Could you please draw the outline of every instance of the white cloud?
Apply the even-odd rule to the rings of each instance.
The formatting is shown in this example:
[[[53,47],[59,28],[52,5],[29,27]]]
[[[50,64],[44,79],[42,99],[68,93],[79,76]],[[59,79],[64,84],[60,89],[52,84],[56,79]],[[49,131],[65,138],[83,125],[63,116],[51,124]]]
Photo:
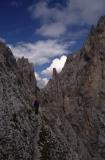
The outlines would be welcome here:
[[[105,0],[68,0],[67,2],[67,6],[64,8],[56,6],[52,8],[48,6],[48,2],[46,1],[43,2],[43,1],[40,2],[35,5],[31,6],[29,9],[32,14],[34,18],[40,18],[42,23],[42,25],[40,29],[38,30],[40,34],[44,35],[45,36],[54,37],[62,34],[68,29],[69,25],[77,24],[75,25],[81,25],[85,23],[89,25],[96,23],[98,19],[101,15],[105,14]],[[55,24],[60,24],[60,28],[56,28],[55,26],[56,26]],[[52,24],[53,21],[54,24]]]
[[[79,16],[83,22],[85,22],[89,24],[93,24],[96,23],[96,22],[100,16],[102,16],[105,12],[105,0],[99,0],[101,1],[97,0],[87,0],[89,1],[85,0],[78,0],[80,1],[76,0],[68,0],[70,1],[69,6],[70,10],[71,8],[72,7],[74,11],[79,11]]]
[[[49,67],[42,71],[42,74],[47,76],[51,76],[52,74],[53,68],[56,68],[57,72],[60,73],[65,64],[65,63],[67,59],[67,57],[65,56],[61,56],[59,60],[59,58],[54,59]]]
[[[57,9],[55,8],[48,8],[48,6],[47,2],[43,1],[42,1],[38,3],[29,7],[29,11],[33,12],[32,13],[32,16],[36,18],[44,17],[43,18],[45,19],[43,20],[48,20],[48,17],[49,19],[51,15],[52,17],[53,19],[53,17],[57,11]]]
[[[50,62],[50,58],[68,53],[68,45],[66,44],[60,43],[56,40],[48,40],[44,41],[40,41],[33,43],[20,43],[15,46],[11,45],[10,46],[11,49],[16,57],[17,58],[21,57],[25,56],[24,57],[29,59],[29,61],[35,64],[44,64]],[[72,44],[72,41],[71,42]]]
[[[42,88],[46,86],[48,82],[48,79],[46,78],[42,78],[39,74],[35,72],[35,75],[37,82],[38,87]]]
[[[53,69],[53,68],[57,68],[56,69],[59,74],[60,72],[64,66],[65,63],[67,58],[66,56],[62,56],[59,58],[57,58],[53,60],[50,66],[41,72],[41,74],[39,74],[36,72],[35,71],[35,75],[37,82],[38,87],[42,88],[46,86],[48,82],[48,78],[46,77],[51,77]]]
[[[43,25],[40,29],[39,28],[36,32],[44,36],[55,37],[57,37],[64,33],[66,29],[65,27],[66,26],[61,23],[53,23],[49,25]]]

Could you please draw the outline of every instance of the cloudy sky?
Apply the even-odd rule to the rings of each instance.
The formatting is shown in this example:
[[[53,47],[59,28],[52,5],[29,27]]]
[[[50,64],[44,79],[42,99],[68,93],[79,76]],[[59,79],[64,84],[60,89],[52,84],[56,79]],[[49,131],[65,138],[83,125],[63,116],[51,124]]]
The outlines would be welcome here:
[[[46,84],[48,80],[51,76],[53,67],[57,68],[57,71],[60,72],[65,63],[68,54],[70,54],[81,48],[86,38],[92,24],[96,24],[97,21],[100,16],[105,14],[105,0],[4,0],[6,1],[0,0],[0,39],[5,41],[11,48],[16,58],[24,56],[30,60],[34,65],[36,77],[38,81],[38,86],[42,87]]]

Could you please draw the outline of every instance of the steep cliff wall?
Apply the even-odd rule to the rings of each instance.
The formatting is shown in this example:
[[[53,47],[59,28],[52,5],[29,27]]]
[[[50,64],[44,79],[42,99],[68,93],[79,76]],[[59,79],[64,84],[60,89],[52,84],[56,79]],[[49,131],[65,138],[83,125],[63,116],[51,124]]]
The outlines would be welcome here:
[[[53,122],[53,127],[56,133],[54,126],[57,126],[57,130],[59,130],[66,139],[69,145],[70,143],[69,150],[71,147],[73,153],[77,156],[77,158],[82,160],[85,159],[104,160],[105,158],[105,118],[105,18],[103,15],[100,19],[96,27],[93,26],[86,42],[81,50],[74,54],[68,56],[67,61],[61,73],[53,76],[44,90],[42,106],[44,106],[43,110],[45,111],[43,113],[50,123]],[[70,158],[65,158],[63,159],[70,159]],[[71,158],[72,159],[76,159],[76,158]],[[64,128],[61,130],[59,129]],[[46,111],[47,109],[47,114]]]
[[[31,101],[30,97],[23,95],[28,92],[30,86],[29,86],[24,89],[23,85],[25,85],[18,82],[18,72],[20,72],[17,64],[15,59],[10,50],[4,43],[0,42],[0,159],[3,160],[17,160],[15,159],[22,160],[32,160],[35,155],[36,150],[34,145],[35,141],[35,137],[37,133],[37,122],[38,124],[35,114],[34,110],[31,105],[30,106]],[[35,93],[35,87],[36,85],[34,79],[33,81],[33,90]],[[25,79],[20,79],[20,81],[21,81]],[[32,75],[32,70],[31,73]]]

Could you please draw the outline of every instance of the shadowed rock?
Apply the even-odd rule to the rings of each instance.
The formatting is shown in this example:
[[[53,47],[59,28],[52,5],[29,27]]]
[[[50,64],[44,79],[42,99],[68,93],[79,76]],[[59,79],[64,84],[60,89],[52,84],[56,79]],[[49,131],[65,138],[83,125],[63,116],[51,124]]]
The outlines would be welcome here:
[[[105,16],[102,16],[98,22],[97,26],[93,27],[92,28],[89,35],[87,40],[84,45],[82,49],[76,53],[68,56],[66,63],[63,69],[60,74],[57,74],[57,78],[53,78],[49,82],[47,86],[44,90],[44,94],[49,101],[46,104],[44,100],[41,105],[44,105],[44,113],[46,118],[52,127],[52,129],[56,136],[57,136],[63,140],[64,150],[71,151],[71,158],[67,153],[64,159],[91,160],[105,160],[105,132],[104,128],[105,122],[105,93],[104,95],[105,89]],[[46,112],[47,109],[47,114]],[[62,139],[61,137],[62,134]]]
[[[20,71],[15,59],[12,53],[8,47],[3,43],[0,42],[0,159],[3,160],[17,160],[15,159],[22,160],[29,160],[33,159],[35,151],[34,143],[34,139],[37,133],[37,123],[34,111],[32,108],[30,99],[31,95],[30,93],[30,97],[29,97],[23,94],[30,92],[28,91],[29,89],[31,94],[31,87],[33,84],[33,90],[35,90],[36,82],[34,77],[33,76],[35,75],[30,75],[34,78],[30,81],[30,85],[28,82],[26,89],[21,85],[17,83],[17,75]],[[25,74],[26,78],[28,79],[29,77],[28,70]],[[24,80],[20,75],[21,79],[21,81]],[[34,83],[32,84],[31,83],[32,81]],[[28,66],[28,62],[27,60],[27,64]],[[24,84],[22,85],[25,85],[25,81]],[[20,65],[21,67],[21,62]]]

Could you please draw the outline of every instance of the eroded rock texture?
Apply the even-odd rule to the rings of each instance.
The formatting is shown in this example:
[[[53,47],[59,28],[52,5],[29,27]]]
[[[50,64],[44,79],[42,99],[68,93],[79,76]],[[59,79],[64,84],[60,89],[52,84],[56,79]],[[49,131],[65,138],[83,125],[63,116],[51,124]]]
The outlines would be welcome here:
[[[55,68],[54,71],[53,78],[49,82],[42,94],[43,98],[42,106],[43,108],[43,114],[46,124],[51,130],[55,140],[57,144],[54,146],[55,154],[60,154],[63,157],[55,157],[56,160],[60,159],[65,160],[104,160],[105,158],[105,18],[103,15],[100,19],[96,27],[93,26],[86,42],[81,50],[74,54],[68,56],[67,61],[61,73],[59,74],[56,73]],[[56,149],[58,148],[60,142],[60,150],[56,153]],[[53,159],[52,152],[51,150],[51,155],[49,159]]]
[[[32,160],[34,156],[36,151],[35,146],[35,142],[34,140],[37,133],[37,119],[36,119],[34,110],[31,105],[31,98],[32,94],[30,94],[30,98],[28,92],[28,89],[29,91],[31,86],[26,85],[28,87],[24,88],[23,84],[18,82],[18,72],[21,72],[20,71],[17,64],[15,59],[10,50],[4,43],[0,42],[0,160]],[[33,92],[35,93],[36,80],[35,82],[33,77],[34,73],[30,72],[31,73],[32,81],[30,78],[29,83],[33,82]],[[20,77],[20,81],[24,80],[24,77],[22,80]],[[29,78],[28,76],[27,79]]]
[[[32,64],[31,65],[28,61],[28,59],[26,59],[23,57],[17,60],[18,74],[18,82],[28,90],[29,90],[30,93],[30,90],[32,94],[36,94],[35,93],[37,89],[37,84],[36,86],[37,83],[35,77],[33,73],[34,73],[34,70]]]

